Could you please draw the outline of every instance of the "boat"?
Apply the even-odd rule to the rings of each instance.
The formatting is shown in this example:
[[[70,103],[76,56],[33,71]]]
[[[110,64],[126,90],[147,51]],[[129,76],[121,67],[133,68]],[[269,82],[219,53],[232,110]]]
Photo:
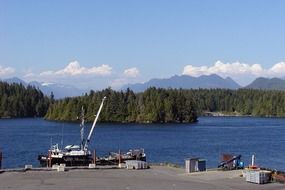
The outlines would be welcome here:
[[[60,149],[58,144],[52,145],[48,151],[48,155],[42,154],[38,155],[38,159],[42,167],[51,167],[55,165],[65,164],[67,166],[87,166],[92,163],[98,165],[113,165],[125,162],[127,160],[139,160],[146,161],[146,154],[144,153],[144,149],[140,149],[130,150],[125,153],[120,153],[122,152],[117,153],[111,152],[108,156],[102,157],[96,157],[94,153],[92,154],[88,147],[90,140],[98,119],[106,98],[104,97],[98,110],[92,126],[86,140],[84,138],[85,117],[84,113],[84,109],[82,106],[81,113],[81,125],[80,123],[81,145],[68,145],[61,149]]]
[[[123,163],[128,160],[135,160],[146,161],[146,155],[144,151],[144,149],[132,149],[125,153],[121,153],[120,150],[117,154],[117,152],[110,152],[108,156],[104,157],[97,157],[96,160],[96,165],[116,165],[120,163]]]

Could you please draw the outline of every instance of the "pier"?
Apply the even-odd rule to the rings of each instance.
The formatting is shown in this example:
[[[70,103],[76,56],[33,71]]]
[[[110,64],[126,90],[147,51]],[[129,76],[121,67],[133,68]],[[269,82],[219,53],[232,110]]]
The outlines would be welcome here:
[[[225,171],[210,171],[185,174],[185,169],[165,166],[151,166],[151,169],[141,170],[131,170],[114,168],[78,169],[72,169],[65,172],[60,172],[48,170],[42,171],[28,170],[24,172],[3,172],[0,176],[0,190],[14,190],[18,189],[27,190],[40,189],[44,190],[51,189],[59,189],[63,190],[78,189],[112,189],[116,190],[120,189],[129,190],[127,189],[143,190],[147,189],[156,190],[174,190],[172,189],[181,190],[203,190],[207,189],[216,190],[226,190],[230,189],[235,190],[268,190],[272,189],[277,190],[285,188],[285,184],[273,183],[262,185],[247,183],[243,177],[240,177],[242,173],[242,170]]]

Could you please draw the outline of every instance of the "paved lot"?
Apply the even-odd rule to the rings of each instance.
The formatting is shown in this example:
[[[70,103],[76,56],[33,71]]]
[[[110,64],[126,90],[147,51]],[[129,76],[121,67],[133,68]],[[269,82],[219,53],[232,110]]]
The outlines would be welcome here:
[[[214,171],[191,174],[185,174],[183,169],[172,168],[164,166],[154,166],[150,169],[146,170],[107,169],[85,170],[71,170],[66,172],[46,171],[9,172],[0,173],[0,189],[3,190],[9,189],[10,190],[41,190],[52,190],[56,189],[63,190],[87,189],[110,190],[129,190],[133,189],[138,190],[195,190],[247,190],[245,189],[254,190],[256,189],[261,190],[273,189],[271,190],[285,190],[285,185],[276,183],[261,185],[247,183],[244,178],[239,177],[241,171],[220,172]]]

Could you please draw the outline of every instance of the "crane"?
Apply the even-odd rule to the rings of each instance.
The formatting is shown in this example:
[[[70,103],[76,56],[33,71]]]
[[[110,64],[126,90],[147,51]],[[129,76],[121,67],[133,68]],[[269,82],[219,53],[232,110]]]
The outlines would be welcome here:
[[[85,142],[84,146],[84,150],[87,151],[89,142],[90,142],[90,139],[92,135],[93,131],[95,127],[101,111],[105,100],[106,99],[106,95],[105,97],[103,97],[101,104],[98,111],[97,112],[97,113],[92,126],[88,136]]]

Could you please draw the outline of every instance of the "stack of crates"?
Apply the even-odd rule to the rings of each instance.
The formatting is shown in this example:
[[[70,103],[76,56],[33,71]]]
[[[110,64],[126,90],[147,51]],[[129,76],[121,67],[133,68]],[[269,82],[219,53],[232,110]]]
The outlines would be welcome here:
[[[272,173],[271,171],[261,170],[254,170],[250,171],[250,170],[246,172],[246,181],[249,182],[259,184],[265,184],[270,182],[271,178],[271,173]]]
[[[144,161],[136,160],[129,160],[125,161],[126,164],[126,168],[129,169],[146,169],[148,168],[148,164]]]

